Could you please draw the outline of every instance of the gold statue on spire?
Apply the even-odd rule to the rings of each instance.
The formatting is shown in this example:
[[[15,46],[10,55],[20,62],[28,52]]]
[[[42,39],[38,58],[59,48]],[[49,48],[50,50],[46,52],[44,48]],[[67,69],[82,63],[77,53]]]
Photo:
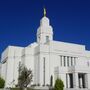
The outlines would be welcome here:
[[[46,16],[46,9],[44,7],[44,16]]]

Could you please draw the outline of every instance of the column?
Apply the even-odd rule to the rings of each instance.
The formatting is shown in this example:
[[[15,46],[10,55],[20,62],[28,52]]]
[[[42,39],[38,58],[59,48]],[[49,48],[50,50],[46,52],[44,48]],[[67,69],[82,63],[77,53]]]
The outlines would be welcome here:
[[[74,67],[76,64],[76,57],[74,57]]]
[[[82,75],[80,78],[80,88],[82,88]]]
[[[70,78],[68,73],[67,76],[68,88],[70,88]]]
[[[78,73],[75,72],[73,75],[73,80],[74,88],[79,88],[79,82],[78,77]]]
[[[85,75],[85,79],[84,77],[85,81],[85,88],[88,88],[88,78],[86,73]]]
[[[66,68],[67,66],[67,56],[65,57],[66,63]]]
[[[69,57],[69,66],[71,66],[71,57]]]
[[[72,59],[73,66],[75,66],[75,58],[73,56]]]
[[[68,74],[66,72],[66,88],[68,88],[68,77],[67,76]]]
[[[66,60],[64,59],[66,59],[64,55],[63,57],[64,67],[66,66]]]
[[[64,66],[64,56],[62,56],[62,66]]]
[[[89,90],[90,88],[90,73],[87,73],[87,74],[88,86],[87,84]]]

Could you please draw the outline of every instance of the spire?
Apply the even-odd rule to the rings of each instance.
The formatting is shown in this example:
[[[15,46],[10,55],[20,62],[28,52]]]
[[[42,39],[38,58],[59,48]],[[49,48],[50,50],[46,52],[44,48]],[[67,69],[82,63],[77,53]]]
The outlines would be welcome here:
[[[53,39],[53,29],[51,25],[50,24],[49,19],[50,18],[46,17],[46,10],[47,9],[43,8],[43,16],[40,21],[40,25],[37,31],[37,42],[40,44],[44,44],[49,41],[52,41]]]
[[[46,15],[46,9],[44,7],[44,18]]]

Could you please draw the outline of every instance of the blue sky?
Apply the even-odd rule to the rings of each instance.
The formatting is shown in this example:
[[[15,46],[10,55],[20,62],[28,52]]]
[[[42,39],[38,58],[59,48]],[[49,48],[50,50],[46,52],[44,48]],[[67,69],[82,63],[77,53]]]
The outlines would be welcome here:
[[[47,10],[47,16],[50,20],[50,22],[54,30],[54,40],[62,41],[67,42],[75,43],[80,44],[84,44],[86,45],[86,49],[90,50],[90,0],[0,0],[0,55],[4,49],[9,45],[24,46],[26,46],[31,43],[35,41],[36,41],[36,33],[37,29],[39,26],[40,20],[43,16],[43,7],[45,6]]]

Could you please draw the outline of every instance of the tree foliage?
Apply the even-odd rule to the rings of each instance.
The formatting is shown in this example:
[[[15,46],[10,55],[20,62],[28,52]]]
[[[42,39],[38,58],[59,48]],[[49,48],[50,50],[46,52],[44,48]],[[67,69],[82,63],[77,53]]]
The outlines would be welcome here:
[[[0,88],[4,88],[5,84],[5,80],[0,77]]]
[[[21,88],[27,87],[31,82],[32,80],[32,75],[33,77],[32,72],[29,68],[29,71],[25,66],[21,65],[19,67],[19,73],[18,82],[18,86]]]
[[[63,90],[64,86],[63,81],[61,79],[57,78],[55,82],[54,90]]]

